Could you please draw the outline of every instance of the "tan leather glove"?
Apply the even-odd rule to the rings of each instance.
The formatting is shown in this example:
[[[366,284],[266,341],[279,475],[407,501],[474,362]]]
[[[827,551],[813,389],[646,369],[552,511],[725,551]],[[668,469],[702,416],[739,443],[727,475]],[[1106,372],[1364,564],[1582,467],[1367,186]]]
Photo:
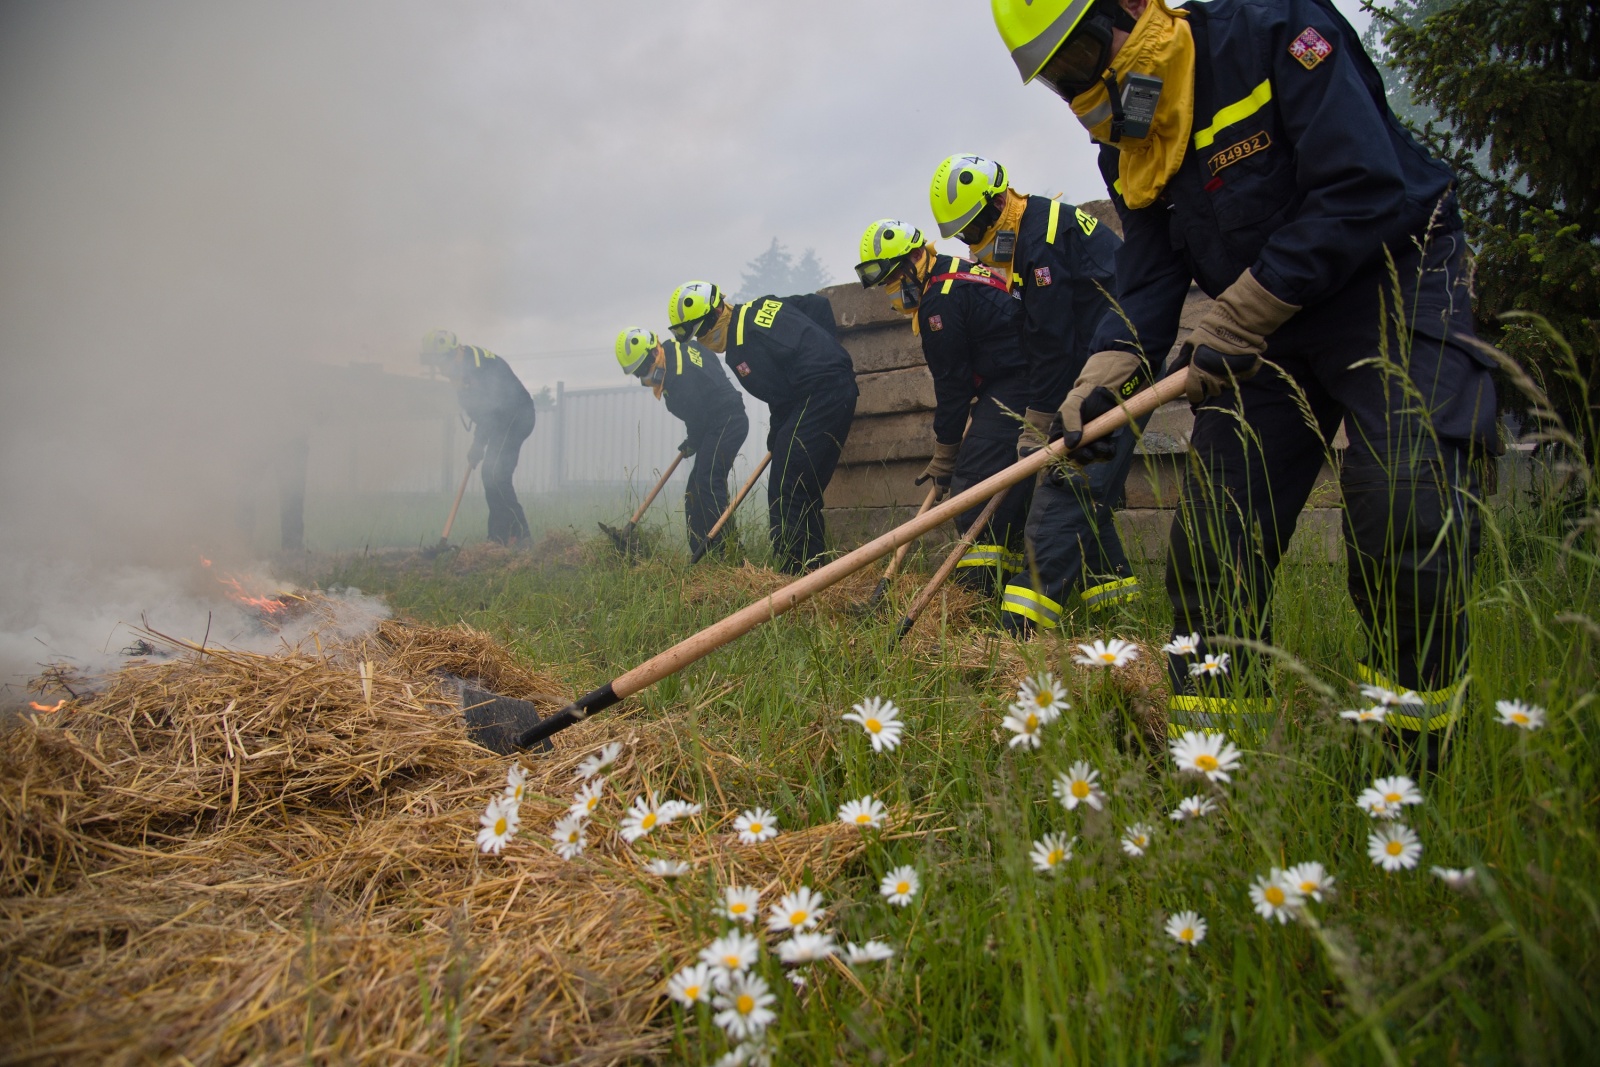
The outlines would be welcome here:
[[[1078,447],[1084,424],[1132,396],[1146,375],[1146,364],[1139,354],[1119,350],[1107,350],[1091,355],[1059,411],[1069,454]],[[1078,462],[1089,462],[1104,457],[1096,451],[1097,443],[1091,443],[1082,455],[1071,457]]]
[[[1300,306],[1283,302],[1267,291],[1247,269],[1220,295],[1185,340],[1176,366],[1190,366],[1185,395],[1193,405],[1233,388],[1236,382],[1246,380],[1259,371],[1268,338],[1300,310]]]
[[[920,485],[931,479],[940,490],[939,496],[942,497],[949,489],[956,462],[956,458],[960,447],[960,443],[946,444],[936,442],[932,458],[914,484]]]
[[[1030,408],[1026,409],[1022,427],[1017,442],[1017,459],[1022,459],[1048,444],[1050,431],[1055,418],[1054,412]]]

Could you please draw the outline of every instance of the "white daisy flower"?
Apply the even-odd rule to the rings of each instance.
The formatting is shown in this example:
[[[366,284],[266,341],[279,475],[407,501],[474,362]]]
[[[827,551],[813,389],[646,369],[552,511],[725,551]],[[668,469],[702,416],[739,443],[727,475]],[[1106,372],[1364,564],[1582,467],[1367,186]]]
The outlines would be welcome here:
[[[1340,717],[1357,723],[1381,723],[1385,720],[1388,713],[1388,708],[1382,705],[1376,705],[1363,709],[1344,710],[1339,713]]]
[[[798,992],[802,992],[807,984],[807,980],[803,974],[796,970],[790,970],[785,972],[785,976]]]
[[[563,859],[572,860],[584,851],[587,843],[584,817],[570,813],[556,822],[551,834],[555,850]]]
[[[701,963],[684,968],[673,976],[668,982],[668,994],[686,1007],[691,1007],[697,1002],[707,1002],[711,999],[712,989],[713,971],[707,964]]]
[[[1150,846],[1154,833],[1154,828],[1141,822],[1132,824],[1125,830],[1121,838],[1121,849],[1131,857],[1143,856]]]
[[[699,959],[719,977],[726,978],[744,971],[754,964],[759,954],[759,943],[755,937],[740,931],[734,930],[716,939],[700,951]]]
[[[1072,847],[1076,839],[1062,833],[1049,833],[1033,843],[1030,857],[1037,872],[1047,873],[1056,870],[1059,866],[1072,858],[1073,854]]]
[[[1404,806],[1422,803],[1424,798],[1411,779],[1403,775],[1376,779],[1373,786],[1363,791],[1358,798],[1357,804],[1374,818],[1395,819],[1402,815]]]
[[[848,801],[839,808],[838,817],[842,823],[864,829],[882,827],[887,813],[884,805],[869,794],[858,800]]]
[[[761,1040],[749,1040],[740,1043],[715,1061],[715,1067],[772,1067],[773,1059],[773,1048]],[[795,974],[789,974],[791,981],[801,976]],[[803,977],[797,987],[803,984]]]
[[[1366,788],[1358,797],[1355,803],[1373,819],[1391,819],[1398,818],[1401,813],[1399,809],[1391,810],[1382,793],[1372,788]]]
[[[1200,795],[1193,795],[1183,799],[1178,806],[1169,816],[1171,820],[1179,822],[1189,820],[1196,820],[1215,811],[1217,807],[1216,802],[1211,798]]]
[[[1192,947],[1204,940],[1208,929],[1206,921],[1195,911],[1182,911],[1172,915],[1165,924],[1165,932],[1181,944]]]
[[[578,766],[575,777],[583,779],[595,776],[615,762],[621,751],[622,747],[621,742],[611,742],[606,744],[596,753],[589,756],[582,760]]]
[[[620,835],[628,842],[632,843],[647,835],[661,823],[660,809],[649,802],[644,796],[638,796],[627,812],[619,828]]]
[[[569,814],[580,819],[586,819],[591,816],[602,798],[605,780],[603,777],[596,777],[590,781],[574,795],[572,804],[569,809]]]
[[[1074,763],[1066,773],[1057,774],[1051,791],[1067,810],[1074,810],[1081,802],[1097,810],[1101,810],[1105,795],[1098,787],[1098,771],[1091,768],[1087,762],[1081,760]]]
[[[891,751],[899,745],[904,724],[899,717],[899,709],[891,702],[873,696],[854,706],[851,713],[844,714],[841,718],[860,724],[868,734],[875,752]]]
[[[1114,638],[1108,641],[1095,640],[1090,644],[1078,644],[1079,654],[1074,657],[1074,661],[1082,665],[1113,668],[1120,668],[1138,658],[1139,650],[1137,646],[1121,639]]]
[[[785,895],[769,910],[768,929],[774,932],[809,930],[815,928],[825,915],[824,898],[809,887],[803,887]]]
[[[1471,889],[1476,884],[1476,870],[1472,868],[1463,869],[1449,868],[1435,866],[1430,869],[1431,874],[1445,883],[1449,888],[1459,891]]]
[[[1297,887],[1302,896],[1321,902],[1334,895],[1335,877],[1328,872],[1320,862],[1310,861],[1291,866],[1285,873],[1286,879]]]
[[[736,819],[734,824],[739,841],[744,844],[757,844],[771,839],[779,834],[772,811],[762,808],[748,809]]]
[[[1258,876],[1250,890],[1250,896],[1257,913],[1269,920],[1275,919],[1281,924],[1289,922],[1295,910],[1303,904],[1304,898],[1299,888],[1284,871],[1273,867],[1268,876]]]
[[[1206,676],[1216,676],[1228,673],[1229,653],[1213,654],[1208,652],[1202,659],[1188,666],[1188,671],[1191,677]]]
[[[1421,697],[1411,690],[1404,690],[1398,693],[1381,686],[1366,684],[1362,684],[1359,688],[1363,696],[1374,703],[1387,709],[1391,709],[1407,705],[1419,706],[1424,703]]]
[[[1198,652],[1200,641],[1200,636],[1197,632],[1189,635],[1174,635],[1171,641],[1162,647],[1162,651],[1171,655],[1184,656],[1194,655]]]
[[[1501,724],[1519,727],[1524,730],[1531,731],[1539,729],[1545,725],[1547,712],[1544,708],[1518,700],[1497,700],[1495,705]]]
[[[879,940],[869,940],[863,944],[849,943],[846,949],[847,962],[853,966],[876,962],[886,961],[894,956],[894,949]]]
[[[1020,747],[1038,749],[1042,742],[1041,731],[1046,722],[1038,713],[1019,703],[1011,706],[1007,715],[1002,719],[1002,726],[1013,734],[1008,743],[1008,747]]]
[[[777,950],[780,958],[785,964],[794,965],[814,962],[836,955],[839,950],[831,934],[796,932],[787,940],[780,943]]]
[[[1169,742],[1169,749],[1179,770],[1202,774],[1212,782],[1231,782],[1230,772],[1238,768],[1243,754],[1223,735],[1185,729],[1180,738]]]
[[[1054,722],[1063,712],[1070,709],[1065,688],[1058,682],[1053,673],[1041,673],[1023,680],[1018,690],[1016,702],[1010,707],[1014,714],[1022,714],[1024,709],[1037,715],[1042,725]]]
[[[519,762],[514,762],[508,770],[506,787],[504,792],[505,798],[519,805],[524,798],[528,773]]]
[[[681,800],[668,800],[660,805],[658,809],[660,824],[665,825],[680,818],[696,816],[702,812],[702,805]]]
[[[480,829],[477,835],[477,844],[481,852],[499,854],[511,837],[515,835],[520,825],[519,809],[517,804],[501,795],[496,795],[489,802],[480,819]]]
[[[1396,823],[1381,827],[1368,837],[1368,853],[1373,863],[1390,872],[1417,867],[1423,849],[1420,840],[1413,830],[1403,824]]]
[[[903,865],[888,872],[883,878],[880,884],[880,892],[891,905],[903,907],[909,904],[920,889],[920,879],[914,867],[907,865]]]
[[[686,861],[658,858],[651,860],[645,864],[645,870],[654,875],[668,879],[680,877],[693,871],[692,865]]]
[[[713,1003],[717,1011],[713,1021],[730,1037],[741,1039],[759,1037],[777,1017],[769,1007],[776,999],[763,979],[757,975],[742,972],[731,976],[722,992],[716,996]]]
[[[724,891],[724,912],[729,919],[748,924],[754,922],[758,912],[759,898],[759,890],[740,886],[727,886]]]

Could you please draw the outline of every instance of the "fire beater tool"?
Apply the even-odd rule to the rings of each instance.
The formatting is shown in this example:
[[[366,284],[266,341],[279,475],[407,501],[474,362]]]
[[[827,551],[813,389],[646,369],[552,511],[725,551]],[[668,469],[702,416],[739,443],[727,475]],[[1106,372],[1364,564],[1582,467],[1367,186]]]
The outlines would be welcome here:
[[[979,514],[914,601],[899,624],[895,637],[896,643],[909,632],[934,596],[957,566],[960,560],[991,520],[999,505],[1010,491],[1008,486],[992,496]]]
[[[997,493],[1035,475],[1050,463],[1060,460],[1066,452],[1064,438],[1054,442],[900,526],[689,637],[602,686],[583,695],[517,737],[517,748],[528,748],[671,675],[779,615],[784,614],[812,596]],[[1125,404],[1094,419],[1084,429],[1080,444],[1094,442],[1184,394],[1188,371],[1185,366],[1129,399]]]
[[[697,563],[706,555],[713,540],[729,520],[753,487],[756,481],[765,470],[770,462],[773,454],[769,451],[762,459],[708,533],[703,543],[691,556],[690,565]]]
[[[631,556],[636,546],[634,536],[638,524],[661,490],[684,458],[684,454],[680,452],[674,458],[640,504],[628,522],[620,530],[605,523],[598,523],[599,527],[611,540],[617,550],[625,556]]]
[[[468,482],[476,464],[469,463],[464,473],[440,539],[437,545],[423,551],[422,556],[426,559],[434,558],[452,547],[447,543],[464,496]]]

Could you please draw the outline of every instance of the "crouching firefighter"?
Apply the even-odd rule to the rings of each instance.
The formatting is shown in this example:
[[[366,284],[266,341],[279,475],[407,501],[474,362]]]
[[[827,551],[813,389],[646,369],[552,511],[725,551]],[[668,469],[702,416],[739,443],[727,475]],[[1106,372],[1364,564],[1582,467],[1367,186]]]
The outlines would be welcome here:
[[[615,355],[624,372],[633,375],[665,403],[668,411],[685,424],[687,436],[678,449],[682,456],[695,458],[684,497],[689,549],[693,556],[719,547],[727,531],[722,530],[708,543],[707,535],[729,503],[728,474],[750,430],[742,399],[713,355],[692,342],[682,343],[669,338],[662,342],[651,331],[638,327],[621,330],[615,341]]]
[[[1025,424],[1017,441],[1016,457],[1026,456],[1063,432],[1055,423],[1058,408],[1090,354],[1089,340],[1107,311],[1120,239],[1095,217],[1070,204],[1013,190],[1002,165],[974,154],[947,157],[934,172],[929,201],[943,237],[960,236],[976,259],[1008,278],[1021,303],[1019,322],[1022,352],[1026,365]],[[1010,580],[1003,597],[1002,619],[1009,632],[1025,636],[1035,628],[1055,629],[1074,598],[1093,614],[1134,599],[1140,594],[1113,519],[1132,462],[1137,430],[1125,427],[1097,446],[1094,463],[1049,469],[1038,481],[1027,517],[1026,536],[1032,566]]]
[[[424,337],[422,361],[439,369],[455,383],[459,405],[474,429],[468,457],[469,467],[482,463],[481,477],[488,508],[488,540],[502,544],[513,544],[529,539],[529,524],[512,485],[522,446],[535,426],[535,405],[529,393],[505,361],[483,347],[460,345],[454,333],[438,329]]]
[[[722,355],[744,389],[767,404],[771,413],[768,447],[772,455],[768,486],[770,532],[776,565],[787,573],[801,573],[822,563],[826,548],[822,508],[824,491],[832,476],[851,426],[858,393],[851,358],[834,337],[831,308],[824,297],[759,297],[737,305],[726,300],[717,285],[697,280],[677,287],[669,301],[669,324],[673,335],[683,342],[694,340]]]
[[[895,310],[910,317],[934,383],[936,406],[933,418],[934,455],[915,483],[934,482],[942,492],[961,491],[1013,464],[1022,423],[1015,416],[1027,406],[1028,376],[1017,325],[1021,309],[1006,280],[980,264],[936,253],[919,230],[893,218],[873,222],[862,235],[856,271],[864,287],[887,286]],[[1031,481],[1012,488],[957,566],[956,580],[990,595],[1002,586],[1006,576],[1024,570],[1023,530],[1033,486]],[[984,508],[980,503],[957,518],[958,529],[966,531]]]
[[[1215,301],[1179,350],[1195,412],[1190,461],[1165,572],[1177,632],[1202,634],[1200,652],[1229,652],[1228,671],[1196,676],[1193,656],[1171,655],[1171,728],[1240,729],[1268,725],[1262,661],[1247,648],[1215,637],[1271,641],[1268,609],[1275,571],[1342,419],[1350,442],[1340,466],[1349,590],[1366,631],[1359,680],[1420,699],[1387,718],[1410,739],[1444,729],[1460,707],[1468,646],[1466,602],[1478,540],[1473,453],[1495,448],[1495,397],[1487,357],[1474,346],[1463,233],[1448,168],[1417,144],[1388,109],[1381,79],[1353,30],[1327,0],[1217,0],[1174,10],[1158,0],[993,0],[995,20],[1025,81],[1045,81],[1100,144],[1100,166],[1125,224],[1115,294],[1128,321],[1104,319],[1092,356],[1060,411],[1069,434],[1079,433],[1091,406],[1151,373],[1143,354],[1167,351],[1191,278]]]

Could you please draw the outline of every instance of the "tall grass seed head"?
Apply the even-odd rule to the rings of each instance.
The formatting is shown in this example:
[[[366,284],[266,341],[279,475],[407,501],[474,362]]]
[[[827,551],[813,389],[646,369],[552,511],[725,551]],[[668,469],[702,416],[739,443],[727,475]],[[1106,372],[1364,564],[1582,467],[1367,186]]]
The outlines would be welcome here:
[[[613,764],[620,754],[622,747],[621,742],[609,742],[601,747],[596,753],[590,755],[580,762],[575,773],[575,777],[585,779],[595,776]]]
[[[1017,699],[1011,707],[1012,714],[1022,714],[1022,708],[1037,715],[1041,725],[1055,722],[1063,712],[1070,709],[1065,687],[1058,681],[1053,673],[1044,672],[1024,679],[1017,692]]]
[[[1418,836],[1406,825],[1395,823],[1378,828],[1368,837],[1368,854],[1374,864],[1390,872],[1415,868],[1420,860],[1422,845]]]
[[[1204,940],[1208,929],[1206,921],[1196,911],[1181,911],[1170,916],[1165,924],[1165,932],[1177,942],[1188,947],[1193,947]]]
[[[1035,870],[1042,873],[1050,873],[1055,871],[1072,858],[1075,837],[1070,837],[1064,833],[1049,833],[1033,843],[1030,855]]]
[[[485,810],[480,816],[480,828],[476,836],[477,845],[481,852],[499,854],[507,843],[516,833],[520,825],[519,806],[502,795],[495,795],[488,803]]]
[[[710,1002],[712,994],[713,971],[706,963],[699,963],[685,968],[676,973],[668,982],[668,995],[686,1007],[691,1007],[698,1002]]]
[[[1250,896],[1256,912],[1264,918],[1277,921],[1281,924],[1289,922],[1293,917],[1295,910],[1302,906],[1304,898],[1298,886],[1283,870],[1272,868],[1267,876],[1257,876],[1250,890]]]
[[[1134,644],[1115,637],[1107,641],[1096,639],[1092,643],[1077,645],[1079,652],[1074,658],[1075,663],[1094,667],[1121,668],[1139,657],[1139,648]]]
[[[783,896],[769,911],[768,929],[774,932],[787,932],[812,929],[819,925],[826,913],[824,898],[809,887],[802,887]]]
[[[585,817],[570,812],[556,822],[551,833],[555,851],[565,860],[572,860],[583,852],[587,844]]]
[[[734,885],[726,887],[724,891],[724,912],[729,919],[746,924],[753,923],[757,917],[759,905],[759,889]]]
[[[776,999],[761,976],[743,972],[732,975],[712,1002],[715,1008],[714,1022],[730,1037],[740,1039],[759,1037],[777,1017],[769,1007]]]
[[[1150,847],[1154,834],[1154,828],[1139,821],[1128,826],[1121,837],[1120,844],[1123,851],[1131,857],[1142,857]]]
[[[1243,755],[1223,734],[1189,730],[1185,730],[1181,737],[1169,743],[1169,749],[1179,771],[1202,774],[1211,782],[1231,782],[1230,772],[1237,769]]]
[[[892,702],[871,696],[861,703],[854,705],[852,711],[843,715],[843,719],[858,723],[867,733],[875,752],[891,751],[899,745],[904,724],[899,717],[899,710]]]
[[[892,906],[903,907],[909,905],[920,889],[920,878],[915,868],[908,865],[902,865],[886,873],[880,883],[880,892]]]
[[[755,937],[736,929],[717,938],[699,952],[699,959],[723,979],[745,971],[755,964],[759,953],[759,943]]]
[[[1495,705],[1499,723],[1520,728],[1527,731],[1534,731],[1545,726],[1547,714],[1544,708],[1518,700],[1497,700]]]
[[[630,844],[646,836],[661,823],[660,810],[642,795],[637,797],[627,812],[619,828],[619,833]]]
[[[743,844],[758,844],[774,838],[779,832],[772,812],[764,808],[754,808],[745,811],[737,817],[734,824],[738,839]]]
[[[880,828],[884,823],[887,813],[883,804],[869,794],[857,800],[848,801],[839,808],[838,817],[841,822],[861,829]]]
[[[1197,632],[1187,635],[1181,635],[1175,634],[1169,642],[1162,647],[1162,651],[1170,655],[1179,656],[1188,656],[1197,654],[1200,643],[1200,636]]]
[[[1052,788],[1052,793],[1068,811],[1074,810],[1081,802],[1098,811],[1102,809],[1105,795],[1098,786],[1099,772],[1091,768],[1087,761],[1075,761],[1066,773],[1057,773]]]
[[[1285,873],[1287,879],[1297,887],[1302,896],[1321,903],[1335,894],[1335,879],[1320,862],[1308,861],[1289,867]]]

